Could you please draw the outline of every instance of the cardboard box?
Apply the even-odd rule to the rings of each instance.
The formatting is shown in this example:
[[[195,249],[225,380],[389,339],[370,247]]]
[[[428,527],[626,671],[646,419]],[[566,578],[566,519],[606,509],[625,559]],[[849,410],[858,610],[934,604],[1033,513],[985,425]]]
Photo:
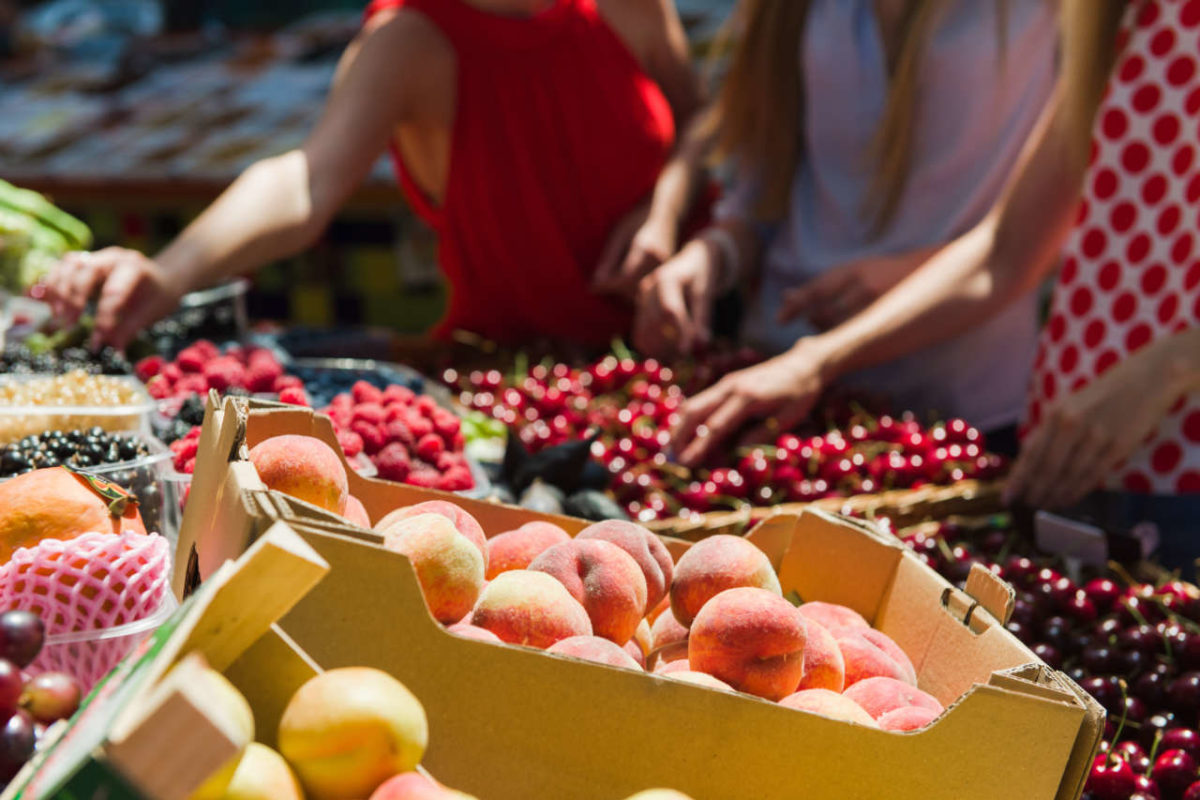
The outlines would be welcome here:
[[[278,433],[328,430],[305,412],[250,409],[228,403],[210,410],[183,536],[196,543],[199,563],[210,560],[205,549],[238,547],[280,520],[297,532],[330,566],[331,572],[282,619],[279,627],[324,667],[363,665],[384,668],[419,696],[430,717],[431,743],[424,763],[446,783],[489,800],[539,797],[617,800],[645,788],[668,785],[701,800],[729,798],[833,800],[873,798],[1070,800],[1079,796],[1104,725],[1102,709],[1066,677],[1040,662],[1001,625],[1011,610],[1012,590],[982,570],[973,573],[968,592],[957,591],[896,541],[868,527],[815,512],[771,518],[747,537],[772,558],[785,594],[849,605],[894,639],[911,655],[922,687],[951,708],[925,730],[906,734],[889,733],[798,712],[749,696],[716,692],[654,676],[449,635],[429,616],[409,561],[380,547],[380,538],[300,501],[264,490],[250,467],[228,460],[244,443]],[[405,487],[361,481],[356,486],[373,517],[400,505],[439,495]],[[523,511],[455,500],[476,515],[490,535],[537,516]],[[205,487],[221,489],[217,502],[208,502]],[[677,557],[689,544],[667,540]]]

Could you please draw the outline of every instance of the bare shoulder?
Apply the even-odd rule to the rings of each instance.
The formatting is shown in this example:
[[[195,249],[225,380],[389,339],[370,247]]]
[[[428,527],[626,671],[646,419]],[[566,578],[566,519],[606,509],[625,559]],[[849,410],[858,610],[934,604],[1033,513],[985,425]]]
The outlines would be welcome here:
[[[373,46],[378,45],[378,49],[390,51],[395,59],[398,67],[433,69],[443,66],[454,67],[454,48],[435,23],[418,11],[408,9],[381,11],[365,25],[358,38],[358,44],[365,46],[369,43]]]
[[[665,37],[667,23],[674,0],[595,0],[599,13],[629,48],[641,61],[646,62]]]

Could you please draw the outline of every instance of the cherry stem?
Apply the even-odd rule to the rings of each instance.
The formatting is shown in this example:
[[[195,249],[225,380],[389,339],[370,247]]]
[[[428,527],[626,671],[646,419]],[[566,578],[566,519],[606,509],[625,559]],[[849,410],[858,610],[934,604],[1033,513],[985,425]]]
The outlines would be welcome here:
[[[1124,679],[1118,679],[1118,685],[1121,691],[1122,701],[1122,713],[1112,740],[1109,752],[1109,759],[1106,759],[1106,767],[1111,764],[1110,758],[1114,755],[1116,744],[1119,742],[1125,726],[1128,714],[1128,697],[1127,684]]]

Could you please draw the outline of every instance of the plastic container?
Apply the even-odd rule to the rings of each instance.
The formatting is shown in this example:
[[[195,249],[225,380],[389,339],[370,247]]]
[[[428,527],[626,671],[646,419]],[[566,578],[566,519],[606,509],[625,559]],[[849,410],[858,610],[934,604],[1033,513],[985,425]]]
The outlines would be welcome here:
[[[25,669],[30,676],[51,671],[65,672],[76,679],[84,693],[88,692],[110,671],[144,641],[174,613],[178,605],[172,593],[166,590],[158,610],[148,617],[121,625],[102,629],[47,635],[42,650],[36,660]]]
[[[285,363],[287,371],[301,379],[315,407],[320,408],[328,405],[336,394],[349,391],[355,382],[362,380],[381,389],[393,384],[404,386],[417,393],[431,396],[441,406],[457,414],[459,411],[449,391],[442,386],[409,367],[395,363],[366,359],[330,358],[297,358]]]
[[[0,445],[11,443],[31,434],[52,430],[86,429],[97,426],[107,431],[140,433],[147,436],[151,435],[151,418],[158,407],[138,379],[132,376],[101,376],[105,379],[125,384],[131,388],[134,400],[130,403],[113,406],[89,405],[4,405],[0,399]],[[40,374],[0,376],[0,386],[16,383],[30,383],[40,380],[51,380],[59,376]]]
[[[178,538],[184,489],[190,482],[190,476],[181,475],[174,470],[173,454],[167,446],[155,438],[138,436],[150,446],[151,453],[131,461],[100,465],[80,470],[103,478],[132,492],[139,500],[139,511],[147,531],[158,533],[169,540],[173,558]]]

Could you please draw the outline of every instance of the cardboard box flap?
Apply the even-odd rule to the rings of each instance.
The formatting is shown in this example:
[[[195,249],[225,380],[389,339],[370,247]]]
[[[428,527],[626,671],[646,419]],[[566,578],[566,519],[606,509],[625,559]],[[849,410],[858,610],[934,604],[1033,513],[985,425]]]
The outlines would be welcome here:
[[[977,602],[1002,625],[1007,624],[1011,616],[1015,601],[1015,589],[981,564],[977,563],[971,567],[965,587],[966,593]]]
[[[321,672],[319,665],[310,657],[277,625],[272,625],[270,629],[244,653],[225,671],[225,675],[245,697],[252,698],[255,717],[256,740],[276,750],[278,726],[284,710],[294,693],[307,681]]]

